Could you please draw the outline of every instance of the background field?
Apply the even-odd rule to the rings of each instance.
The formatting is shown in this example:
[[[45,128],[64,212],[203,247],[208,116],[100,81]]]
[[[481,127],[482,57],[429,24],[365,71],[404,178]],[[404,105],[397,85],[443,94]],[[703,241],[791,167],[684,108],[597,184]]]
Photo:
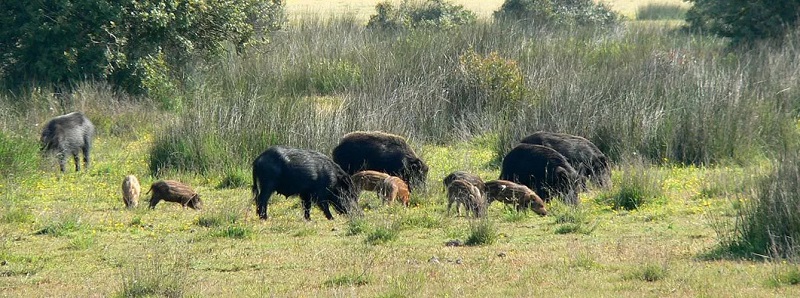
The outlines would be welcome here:
[[[291,26],[272,36],[271,44],[243,56],[232,55],[190,71],[180,93],[138,99],[119,94],[102,83],[84,83],[66,96],[41,87],[0,99],[0,286],[0,297],[280,296],[440,297],[445,296],[510,297],[564,296],[575,297],[799,297],[800,269],[794,259],[778,259],[768,254],[730,257],[722,245],[736,235],[744,210],[755,204],[762,185],[797,139],[800,77],[797,72],[798,43],[743,52],[727,51],[724,40],[678,32],[671,21],[629,22],[613,30],[550,31],[482,23],[446,32],[425,31],[397,34],[372,33],[362,27],[376,1],[288,1]],[[360,195],[364,218],[340,216],[329,222],[316,208],[304,222],[298,197],[273,196],[269,221],[259,221],[251,198],[250,162],[270,144],[283,144],[329,152],[344,133],[355,130],[382,130],[403,135],[431,168],[426,188],[412,194],[413,207],[385,206],[371,192]],[[495,203],[484,221],[446,213],[446,199],[440,180],[453,170],[467,170],[491,181],[499,175],[498,157],[520,137],[540,129],[569,132],[594,139],[613,159],[613,189],[589,188],[575,209],[553,201],[546,217],[514,212]],[[37,137],[48,118],[73,110],[84,110],[98,128],[93,165],[87,172],[57,174],[55,160],[36,155]],[[158,179],[177,179],[195,187],[205,202],[204,211],[183,210],[177,204],[161,202],[155,210],[147,210],[147,194],[137,209],[123,209],[119,187],[125,174],[137,174],[144,189]],[[463,86],[469,75],[492,75],[520,76],[527,91],[525,98],[504,101]],[[456,1],[488,17],[502,1]],[[630,190],[641,200],[634,209],[615,208],[615,198]],[[447,246],[446,242],[484,235],[492,241],[472,246]],[[641,1],[613,1],[611,5],[631,16]],[[311,10],[324,18],[296,15]],[[358,20],[343,18],[352,8]]]
[[[367,20],[374,12],[375,5],[382,1],[368,0],[334,1],[315,0],[288,0],[286,3],[286,8],[289,15],[294,16],[305,14],[318,14],[327,15],[331,12],[337,15],[352,13],[360,19]],[[652,0],[646,1],[624,0],[616,0],[612,1],[601,1],[623,14],[634,19],[638,8],[648,4],[667,4],[688,7],[688,3],[678,0]],[[485,18],[490,17],[493,12],[499,9],[504,1],[498,0],[474,1],[456,0],[450,2],[456,4],[463,5],[465,8],[475,12],[481,17]],[[395,4],[401,1],[394,1]]]

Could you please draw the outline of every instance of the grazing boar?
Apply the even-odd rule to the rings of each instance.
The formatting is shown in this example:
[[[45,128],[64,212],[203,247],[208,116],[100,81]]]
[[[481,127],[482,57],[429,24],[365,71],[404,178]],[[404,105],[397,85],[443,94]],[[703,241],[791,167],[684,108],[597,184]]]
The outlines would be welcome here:
[[[136,176],[132,175],[128,175],[123,178],[122,186],[123,202],[127,208],[134,208],[138,206],[138,201],[141,191],[140,184]]]
[[[574,169],[583,177],[600,187],[607,188],[611,186],[611,172],[608,159],[604,153],[594,144],[590,141],[582,137],[568,134],[551,132],[539,131],[528,136],[522,139],[520,143],[539,145],[549,147],[562,154]]]
[[[73,156],[76,171],[80,171],[80,164],[79,153],[82,153],[84,158],[84,168],[88,169],[90,165],[90,153],[95,132],[94,124],[83,114],[79,112],[74,112],[69,114],[59,116],[51,119],[45,125],[40,137],[40,150],[46,153],[55,152],[58,159],[61,172],[65,172],[66,168],[66,160],[67,156]]]
[[[355,173],[351,177],[357,192],[364,191],[377,191],[380,186],[384,181],[386,179],[390,177],[390,175],[385,173],[370,170],[366,170]]]
[[[392,202],[396,199],[400,200],[404,206],[408,206],[410,199],[409,188],[405,181],[398,177],[394,176],[390,176],[383,180],[380,187],[378,191],[384,200],[388,204]]]
[[[184,208],[189,207],[196,210],[201,210],[203,206],[200,196],[190,187],[180,182],[172,180],[161,180],[153,183],[147,193],[153,192],[150,201],[149,206],[152,210],[161,201],[174,202],[179,203]]]
[[[546,202],[550,200],[552,196],[559,194],[566,204],[574,205],[578,204],[577,190],[583,181],[581,177],[561,154],[551,148],[539,145],[519,144],[504,157],[499,179],[511,181],[525,185],[536,193]]]
[[[428,166],[421,160],[407,143],[405,139],[396,135],[376,131],[372,132],[357,131],[346,134],[333,150],[332,157],[335,163],[350,175],[363,170],[375,170],[399,177],[405,181],[411,189],[423,186],[427,178]]]
[[[281,146],[273,146],[268,149],[258,156],[253,163],[253,182],[252,191],[256,202],[258,215],[262,219],[268,219],[267,209],[270,197],[274,191],[285,196],[300,195],[306,220],[310,220],[310,210],[313,202],[317,205],[329,220],[333,219],[329,206],[333,206],[335,211],[340,214],[349,214],[357,211],[357,195],[351,176],[324,154],[312,150],[292,148]]]
[[[447,213],[450,214],[451,207],[455,202],[458,215],[462,215],[458,205],[462,205],[477,218],[483,217],[486,215],[487,203],[477,187],[468,181],[458,179],[451,182],[447,187],[448,201]]]
[[[451,173],[443,179],[443,183],[446,190],[452,181],[459,180],[463,180],[468,182],[472,184],[477,187],[480,191],[482,196],[486,198],[486,187],[483,180],[479,176],[463,171],[456,171]]]
[[[494,201],[499,201],[508,204],[515,205],[518,211],[526,210],[528,208],[532,209],[534,212],[543,216],[548,214],[543,201],[536,193],[526,186],[505,180],[494,180],[485,182],[487,189],[487,200],[489,205]]]

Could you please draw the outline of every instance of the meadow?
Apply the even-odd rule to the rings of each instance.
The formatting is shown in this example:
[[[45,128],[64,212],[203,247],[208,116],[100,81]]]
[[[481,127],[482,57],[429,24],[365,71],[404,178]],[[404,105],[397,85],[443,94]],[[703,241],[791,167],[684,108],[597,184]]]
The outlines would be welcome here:
[[[743,223],[764,194],[791,198],[800,164],[791,154],[798,138],[798,43],[758,46],[745,52],[728,49],[722,39],[676,31],[675,21],[628,21],[612,29],[563,30],[491,23],[489,19],[451,31],[377,32],[363,29],[367,13],[333,1],[289,1],[290,26],[272,36],[269,44],[241,55],[231,54],[214,63],[196,63],[176,88],[144,98],[126,96],[99,82],[82,83],[67,95],[42,87],[0,97],[0,297],[70,296],[167,297],[199,296],[355,296],[378,297],[482,296],[791,297],[800,295],[800,275],[794,241],[780,247],[773,238],[750,245],[770,245],[775,254],[736,251]],[[372,192],[360,196],[364,217],[337,216],[330,222],[315,208],[306,223],[297,197],[272,196],[269,221],[258,220],[250,188],[251,161],[270,145],[281,144],[330,152],[343,134],[355,130],[381,130],[405,136],[430,169],[426,188],[413,193],[411,208],[382,204]],[[581,194],[579,208],[552,201],[548,216],[516,212],[495,203],[483,221],[446,213],[446,197],[440,180],[454,170],[467,170],[491,181],[499,175],[499,159],[518,139],[536,130],[560,131],[588,137],[613,159],[612,189],[593,187]],[[48,118],[74,110],[83,110],[98,128],[89,171],[59,173],[54,158],[38,155],[38,135]],[[138,176],[144,191],[157,179],[176,179],[193,186],[206,203],[203,211],[186,210],[165,201],[150,211],[144,194],[137,209],[124,209],[119,186],[127,173]],[[457,1],[487,17],[500,1]],[[627,15],[635,15],[634,1],[612,1]],[[325,10],[293,19],[292,12],[320,6]],[[471,245],[447,246],[456,239]],[[770,181],[789,181],[771,189]],[[374,1],[349,1],[371,7]]]

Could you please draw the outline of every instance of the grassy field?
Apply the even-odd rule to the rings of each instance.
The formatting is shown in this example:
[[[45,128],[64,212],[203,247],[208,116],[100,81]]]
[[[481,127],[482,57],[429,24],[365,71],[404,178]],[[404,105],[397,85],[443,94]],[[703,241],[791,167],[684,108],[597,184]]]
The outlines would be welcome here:
[[[68,96],[37,87],[20,96],[0,96],[0,296],[7,297],[207,297],[317,297],[567,296],[572,297],[800,297],[800,270],[795,259],[778,259],[768,253],[734,258],[721,249],[735,233],[744,210],[753,207],[763,181],[775,167],[774,156],[789,150],[797,137],[796,68],[797,46],[755,48],[748,52],[726,52],[723,40],[675,32],[671,24],[630,22],[611,31],[552,31],[484,24],[443,32],[372,33],[339,17],[354,6],[360,19],[371,14],[374,1],[350,1],[348,7],[333,1],[289,1],[289,14],[312,7],[333,15],[327,20],[298,18],[260,51],[244,56],[231,55],[186,75],[191,78],[178,95],[139,99],[117,94],[99,82],[80,85]],[[364,218],[338,216],[330,222],[315,208],[309,222],[304,221],[298,197],[272,196],[269,221],[258,220],[250,188],[250,162],[270,144],[283,144],[329,152],[343,134],[352,130],[382,130],[404,135],[430,168],[427,187],[412,194],[412,207],[384,206],[372,192],[360,195]],[[447,213],[441,179],[454,170],[467,170],[489,181],[499,176],[498,155],[527,133],[540,129],[570,132],[594,139],[613,159],[613,189],[591,188],[581,195],[579,208],[551,202],[548,216],[514,212],[496,203],[483,221]],[[37,156],[37,135],[47,118],[72,110],[83,110],[98,128],[91,168],[87,172],[58,174],[56,161]],[[136,209],[124,209],[119,185],[126,174],[137,174],[145,191],[157,179],[176,179],[191,185],[203,197],[205,209],[197,212],[166,201],[149,211],[145,194]],[[525,98],[507,98],[464,83],[487,73],[506,75],[525,89]],[[487,17],[500,1],[461,1]],[[635,10],[636,1],[616,1],[611,4],[622,11]],[[630,210],[618,206],[627,204],[625,193],[638,200]],[[456,240],[477,245],[447,246]]]
[[[293,16],[307,14],[320,14],[327,15],[331,10],[339,14],[353,14],[359,19],[367,20],[371,14],[375,13],[375,5],[382,1],[370,0],[334,1],[318,0],[290,0],[286,2],[286,8],[288,13]],[[687,3],[680,0],[657,0],[653,1],[617,0],[610,0],[606,1],[602,1],[614,9],[629,17],[635,17],[638,8],[649,3],[667,4],[688,7]],[[473,0],[455,0],[449,2],[462,5],[467,9],[477,13],[479,17],[488,18],[492,13],[500,8],[504,1],[498,0],[475,1]]]
[[[298,199],[275,197],[269,221],[260,221],[255,214],[248,186],[217,190],[218,178],[187,175],[176,177],[195,186],[208,207],[203,211],[183,210],[173,203],[162,203],[155,209],[124,210],[118,188],[123,174],[136,173],[147,186],[153,179],[146,175],[146,151],[152,139],[147,133],[134,143],[102,138],[97,141],[96,165],[87,173],[60,175],[49,169],[2,186],[3,211],[0,286],[4,296],[106,296],[139,287],[131,282],[156,284],[157,289],[195,296],[394,296],[502,295],[507,296],[727,296],[733,294],[751,297],[794,296],[800,288],[771,285],[785,265],[736,261],[706,261],[699,259],[718,243],[712,225],[730,222],[737,201],[714,195],[714,177],[742,173],[738,169],[658,168],[656,182],[663,195],[637,211],[616,211],[598,199],[598,190],[582,195],[583,206],[576,211],[559,204],[550,205],[550,215],[516,214],[494,204],[487,220],[497,233],[494,244],[471,247],[446,247],[445,242],[456,239],[465,240],[479,222],[445,214],[445,200],[438,179],[453,169],[468,169],[490,179],[498,175],[497,169],[488,165],[493,154],[479,142],[424,148],[425,156],[432,170],[427,191],[416,195],[416,207],[382,206],[372,194],[363,194],[361,202],[366,212],[361,226],[342,217],[329,222],[315,209],[310,222],[303,222]],[[371,244],[366,241],[379,227],[397,234],[383,244]],[[613,179],[619,184],[620,173],[618,168]]]

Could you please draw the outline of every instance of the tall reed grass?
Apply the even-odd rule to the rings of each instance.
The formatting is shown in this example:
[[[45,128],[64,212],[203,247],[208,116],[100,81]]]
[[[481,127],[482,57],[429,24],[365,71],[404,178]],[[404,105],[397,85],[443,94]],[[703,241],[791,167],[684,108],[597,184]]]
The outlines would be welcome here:
[[[164,131],[158,133],[151,161],[152,172],[165,168],[199,171],[247,166],[256,155],[275,143],[329,152],[343,134],[355,130],[382,130],[406,136],[417,149],[423,143],[445,143],[488,133],[500,135],[495,149],[500,157],[522,137],[539,129],[565,132],[588,137],[613,159],[636,153],[652,161],[684,164],[743,163],[771,149],[779,149],[781,141],[796,135],[791,119],[796,111],[798,91],[792,88],[800,77],[791,66],[799,49],[792,46],[777,49],[765,47],[748,52],[726,52],[723,40],[708,37],[690,36],[667,27],[628,25],[608,31],[587,29],[570,32],[496,23],[480,23],[446,31],[414,30],[407,32],[370,31],[349,17],[304,19],[273,37],[271,44],[250,51],[245,56],[230,56],[196,75],[194,87],[187,91],[190,107]],[[464,69],[462,57],[472,51],[479,57],[497,57],[518,67],[524,79],[524,98],[490,105],[491,93],[469,91],[480,87],[466,84]]]

